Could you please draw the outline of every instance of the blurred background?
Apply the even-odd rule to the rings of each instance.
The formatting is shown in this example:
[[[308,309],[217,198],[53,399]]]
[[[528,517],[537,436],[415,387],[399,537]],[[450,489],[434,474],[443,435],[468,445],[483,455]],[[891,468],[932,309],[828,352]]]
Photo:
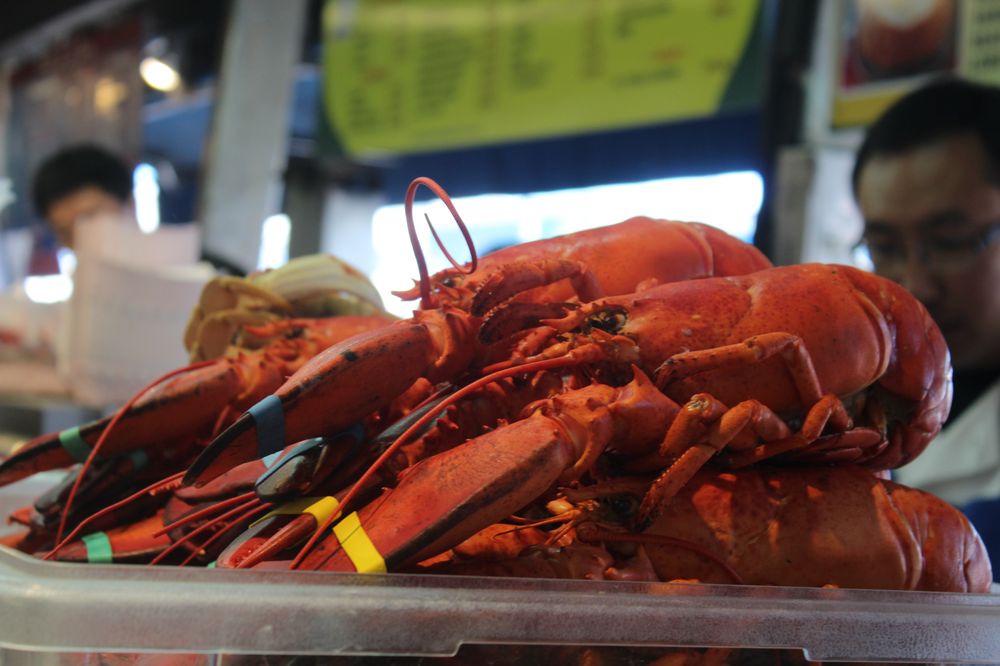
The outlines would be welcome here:
[[[369,275],[390,311],[405,316],[412,307],[390,293],[410,287],[417,273],[401,207],[407,185],[416,175],[434,177],[454,198],[481,253],[515,243],[621,221],[633,215],[704,221],[754,243],[776,262],[827,261],[869,266],[855,247],[862,227],[850,193],[849,174],[865,125],[902,93],[945,71],[984,81],[1000,81],[1000,16],[989,0],[923,0],[906,3],[875,0],[398,0],[36,0],[7,4],[0,26],[0,268],[7,360],[32,361],[32,372],[0,373],[0,392],[17,393],[67,393],[66,371],[46,377],[37,364],[57,367],[60,353],[81,356],[58,332],[59,305],[72,294],[73,255],[59,246],[31,202],[31,175],[48,154],[79,142],[95,143],[121,156],[133,169],[135,212],[141,230],[192,229],[191,256],[166,263],[210,258],[213,269],[242,274],[317,252],[334,253]],[[156,285],[143,293],[138,278],[118,277],[94,293],[116,290],[116,316],[101,315],[88,335],[108,339],[157,310],[179,320],[190,307],[190,289],[170,301]],[[440,203],[426,204],[445,244],[464,260],[462,239]],[[137,334],[149,341],[137,354],[160,355],[174,335]],[[431,271],[447,265],[423,228]],[[159,257],[160,241],[131,255]]]

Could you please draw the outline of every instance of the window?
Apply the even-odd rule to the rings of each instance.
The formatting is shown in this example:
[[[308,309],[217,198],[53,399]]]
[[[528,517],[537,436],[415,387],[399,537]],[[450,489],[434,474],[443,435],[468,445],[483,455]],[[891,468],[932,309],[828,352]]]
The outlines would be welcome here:
[[[510,245],[613,224],[637,215],[708,223],[746,241],[751,241],[756,227],[756,218],[763,199],[763,181],[756,171],[741,171],[705,176],[676,178],[517,195],[485,195],[453,199],[455,206],[467,225],[480,255]],[[416,302],[403,302],[390,291],[410,288],[418,275],[405,225],[403,206],[398,204],[379,208],[375,213],[372,226],[376,264],[370,276],[389,311],[404,317],[409,316]],[[444,244],[457,260],[467,261],[469,257],[461,234],[442,202],[435,200],[416,204],[413,209],[419,237],[431,274],[446,267],[449,263],[437,247],[423,219],[428,214]]]

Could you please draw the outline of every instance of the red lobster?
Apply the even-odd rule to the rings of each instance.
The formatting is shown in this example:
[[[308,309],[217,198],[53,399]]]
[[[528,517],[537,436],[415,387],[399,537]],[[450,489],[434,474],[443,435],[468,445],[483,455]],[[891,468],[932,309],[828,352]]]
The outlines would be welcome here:
[[[771,263],[759,250],[711,226],[636,216],[618,224],[507,247],[478,259],[464,224],[444,190],[430,178],[420,177],[412,182],[406,194],[406,217],[421,279],[413,289],[394,293],[406,300],[421,297],[421,309],[427,309],[448,304],[481,316],[509,298],[536,303],[562,302],[577,297],[586,300],[636,291],[639,287],[706,277],[746,274],[769,267]],[[421,185],[428,187],[445,203],[466,238],[473,257],[468,268],[460,267],[452,260],[454,266],[429,277],[417,239],[412,214],[412,204],[416,192]]]
[[[242,411],[273,390],[308,359],[326,347],[357,332],[389,324],[394,319],[387,316],[352,316],[323,319],[288,320],[249,329],[264,344],[259,350],[233,350],[232,355],[180,369],[167,375],[170,381],[159,381],[133,398],[112,417],[76,428],[35,438],[0,465],[0,486],[40,471],[67,466],[77,460],[85,463],[70,482],[36,503],[36,518],[31,521],[33,529],[47,532],[56,518],[55,541],[60,542],[66,526],[77,521],[71,507],[81,489],[85,489],[88,509],[107,504],[134,490],[134,483],[151,474],[156,480],[186,465],[202,443]]]
[[[754,467],[730,472],[700,471],[655,521],[639,533],[629,529],[648,480],[629,479],[564,491],[567,499],[550,503],[573,529],[563,546],[542,546],[538,528],[520,530],[514,526],[492,526],[486,534],[458,546],[449,561],[439,561],[426,569],[429,573],[542,577],[584,577],[594,579],[694,580],[704,583],[858,588],[986,593],[993,579],[985,548],[974,528],[958,510],[932,495],[885,480],[856,465],[830,467]],[[521,552],[511,556],[508,541],[521,546]]]
[[[455,267],[429,277],[416,240],[411,211],[414,193],[421,184],[431,188],[446,203],[468,239],[468,233],[447,196],[431,179],[417,178],[407,191],[407,215],[421,276],[419,287],[400,294],[409,299],[421,295],[421,308],[413,317],[386,329],[347,340],[316,357],[275,392],[268,420],[281,423],[285,439],[267,444],[258,441],[257,418],[246,414],[213,443],[191,470],[185,483],[201,483],[254,456],[259,449],[275,450],[294,442],[347,428],[409,389],[416,381],[453,382],[497,356],[506,358],[507,348],[476,343],[483,315],[511,298],[529,307],[578,297],[587,300],[603,296],[629,293],[643,286],[705,277],[745,274],[771,266],[757,249],[707,225],[635,217],[620,224],[505,248],[478,260],[472,247],[472,261],[468,268]]]
[[[255,335],[271,341],[258,350],[237,350],[232,354],[207,363],[201,363],[144,393],[123,416],[102,447],[103,455],[110,456],[142,449],[153,455],[160,449],[182,442],[186,444],[211,435],[213,427],[230,422],[247,408],[274,390],[310,358],[331,345],[360,333],[389,325],[395,320],[387,315],[333,317],[325,319],[286,320],[248,329]],[[85,458],[112,419],[108,417],[67,431],[47,434],[26,443],[0,465],[0,485],[5,485],[39,472],[68,466]]]
[[[588,364],[601,368],[610,383],[595,385],[546,400],[525,417],[406,469],[398,485],[357,513],[361,526],[389,569],[406,566],[436,554],[543,495],[553,484],[566,484],[586,474],[605,451],[619,455],[637,469],[667,468],[647,493],[638,522],[645,525],[706,461],[723,449],[730,465],[741,466],[774,457],[805,462],[857,462],[878,470],[901,465],[916,456],[939,430],[951,403],[951,361],[941,334],[922,306],[897,284],[848,267],[809,265],[766,270],[746,276],[672,283],[632,295],[602,299],[576,308],[553,306],[549,311],[564,318],[548,320],[531,343],[542,350],[535,358],[502,372],[536,371],[555,363]],[[332,535],[304,565],[352,571],[354,563]],[[509,329],[509,319],[525,322],[516,305],[498,310],[484,325],[485,334]],[[439,349],[462,349],[461,341],[446,338],[433,345]],[[625,374],[623,386],[614,381],[615,373]]]

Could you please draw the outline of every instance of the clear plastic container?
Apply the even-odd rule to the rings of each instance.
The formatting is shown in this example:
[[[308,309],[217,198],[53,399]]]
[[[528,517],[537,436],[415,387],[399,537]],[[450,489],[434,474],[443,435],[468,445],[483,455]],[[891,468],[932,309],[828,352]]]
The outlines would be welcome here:
[[[804,663],[804,659],[827,661],[936,663],[1000,663],[1000,596],[853,590],[418,576],[239,571],[122,565],[74,565],[43,562],[0,547],[0,664],[277,664],[452,663],[427,657],[453,657],[461,664],[647,664],[669,652],[658,648],[678,645],[673,660],[665,658],[657,664],[691,664],[682,655],[703,655],[702,647],[741,648],[719,663]],[[52,477],[0,489],[0,509],[6,512],[29,501]]]

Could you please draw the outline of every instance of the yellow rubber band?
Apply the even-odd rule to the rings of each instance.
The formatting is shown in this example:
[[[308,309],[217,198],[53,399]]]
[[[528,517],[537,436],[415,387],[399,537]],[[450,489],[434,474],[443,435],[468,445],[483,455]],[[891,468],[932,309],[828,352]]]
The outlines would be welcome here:
[[[386,573],[387,569],[384,560],[361,525],[357,512],[353,512],[334,526],[333,530],[341,545],[359,573]]]
[[[278,515],[293,515],[310,514],[314,516],[317,522],[317,526],[322,525],[325,521],[336,513],[339,507],[339,502],[335,497],[326,496],[324,497],[304,497],[286,503],[270,512],[251,524],[252,527],[265,520]]]

